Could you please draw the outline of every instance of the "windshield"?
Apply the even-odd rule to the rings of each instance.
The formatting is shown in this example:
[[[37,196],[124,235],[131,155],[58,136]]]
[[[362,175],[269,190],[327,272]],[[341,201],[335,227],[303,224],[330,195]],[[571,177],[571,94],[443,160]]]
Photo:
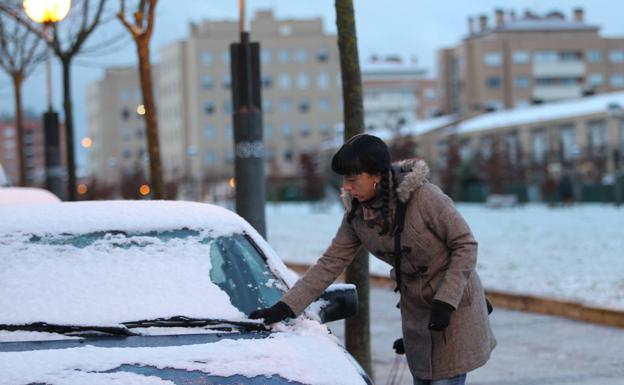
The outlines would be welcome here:
[[[207,232],[186,229],[132,233],[112,231],[75,235],[70,234],[52,235],[10,234],[0,236],[0,292],[4,293],[0,298],[0,324],[22,324],[36,322],[84,325],[118,324],[124,322],[162,317],[185,316],[197,318],[232,319],[243,319],[253,310],[274,304],[282,295],[281,284],[270,270],[261,254],[244,234],[214,237]]]

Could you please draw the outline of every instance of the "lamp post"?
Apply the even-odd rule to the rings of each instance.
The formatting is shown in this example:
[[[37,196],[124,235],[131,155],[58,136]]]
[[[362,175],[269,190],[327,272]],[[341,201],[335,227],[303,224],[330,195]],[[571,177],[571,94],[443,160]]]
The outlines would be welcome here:
[[[621,184],[623,175],[622,168],[623,155],[622,152],[624,144],[624,140],[621,136],[624,131],[624,110],[619,103],[612,103],[607,106],[607,108],[609,115],[616,120],[617,125],[616,130],[616,136],[620,139],[616,141],[616,146],[613,152],[614,173],[614,203],[618,208],[622,203],[622,191],[623,189]]]
[[[237,213],[247,220],[262,236],[266,236],[265,213],[264,208],[266,193],[264,162],[264,146],[263,141],[260,78],[259,43],[250,41],[250,37],[245,25],[245,0],[239,0],[240,17],[239,21],[240,43],[234,43],[230,44],[232,88],[235,167],[235,197]]]
[[[52,38],[50,34],[50,30],[53,24],[61,20],[68,14],[71,4],[71,0],[23,0],[23,7],[29,18],[35,22],[43,24],[43,32],[47,43],[46,66],[46,90],[48,109],[43,115],[43,120],[45,148],[46,182],[46,187],[55,194],[60,197],[64,196],[62,180],[64,173],[61,164],[60,141],[58,115],[53,109],[52,102],[51,50],[50,45]]]

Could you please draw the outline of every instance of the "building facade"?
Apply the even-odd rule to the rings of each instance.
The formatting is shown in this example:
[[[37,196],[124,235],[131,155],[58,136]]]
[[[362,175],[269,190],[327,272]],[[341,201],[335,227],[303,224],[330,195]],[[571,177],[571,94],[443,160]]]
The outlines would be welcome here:
[[[412,64],[405,63],[402,58],[394,56],[382,58],[373,55],[370,61],[363,66],[362,73],[363,98],[366,126],[367,130],[384,129],[397,129],[418,120],[424,120],[440,114],[441,104],[438,95],[437,79],[426,78],[426,71]]]
[[[189,36],[184,40],[162,48],[154,77],[163,169],[166,181],[189,180],[197,184],[232,178],[234,166],[231,86],[229,45],[239,41],[238,21],[207,21],[191,25]],[[300,173],[299,157],[335,135],[337,123],[342,120],[340,73],[336,36],[324,32],[321,19],[276,20],[271,11],[259,11],[250,22],[251,39],[261,44],[262,102],[267,173],[269,177],[297,177]],[[106,169],[106,179],[112,182],[125,170],[146,161],[143,123],[136,111],[141,102],[136,68],[108,69],[104,79],[89,86],[89,118],[88,129],[94,144],[90,157],[91,171],[98,180]]]
[[[438,57],[440,88],[443,98],[443,111],[447,114],[453,113],[470,114],[502,109],[507,109],[600,93],[611,92],[624,89],[624,38],[606,38],[599,35],[599,27],[585,23],[583,9],[575,9],[571,18],[560,12],[552,12],[541,16],[527,10],[522,16],[497,10],[494,23],[488,22],[488,16],[481,15],[478,21],[468,18],[468,34],[457,47],[439,50]]]

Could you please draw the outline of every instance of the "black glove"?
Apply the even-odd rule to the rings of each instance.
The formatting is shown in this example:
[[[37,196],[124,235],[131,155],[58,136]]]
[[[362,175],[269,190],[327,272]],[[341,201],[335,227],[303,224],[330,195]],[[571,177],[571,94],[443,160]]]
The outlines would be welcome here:
[[[455,309],[449,304],[438,300],[434,300],[432,306],[428,328],[434,331],[443,331],[448,327],[451,315],[451,314]]]
[[[403,338],[400,338],[393,342],[393,349],[395,350],[396,354],[405,354],[404,344],[403,342]]]
[[[295,316],[293,312],[287,304],[283,302],[279,301],[271,307],[257,310],[253,311],[249,316],[250,319],[263,319],[263,323],[267,324],[271,324],[282,321],[287,318]]]

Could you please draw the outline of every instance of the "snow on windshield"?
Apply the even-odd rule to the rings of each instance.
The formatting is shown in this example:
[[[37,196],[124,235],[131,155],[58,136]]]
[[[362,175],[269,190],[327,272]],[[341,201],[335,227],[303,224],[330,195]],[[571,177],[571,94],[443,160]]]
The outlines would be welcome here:
[[[89,240],[57,237],[40,238],[25,234],[13,234],[0,235],[1,262],[3,267],[0,271],[0,310],[0,324],[22,324],[40,321],[58,324],[89,325],[110,325],[128,321],[180,315],[199,318],[242,319],[246,316],[234,306],[225,292],[210,280],[211,263],[209,246],[199,237],[162,239],[152,236],[139,236],[107,235]]]
[[[0,353],[0,384],[31,383],[68,384],[131,383],[135,384],[166,383],[153,377],[115,372],[103,373],[127,364],[198,371],[221,376],[243,375],[249,377],[275,374],[287,379],[308,384],[320,384],[349,385],[364,384],[363,379],[331,335],[327,335],[327,329],[317,324],[304,326],[296,331],[279,333],[265,339],[226,339],[213,343],[170,347],[106,348],[90,346],[63,349]]]

